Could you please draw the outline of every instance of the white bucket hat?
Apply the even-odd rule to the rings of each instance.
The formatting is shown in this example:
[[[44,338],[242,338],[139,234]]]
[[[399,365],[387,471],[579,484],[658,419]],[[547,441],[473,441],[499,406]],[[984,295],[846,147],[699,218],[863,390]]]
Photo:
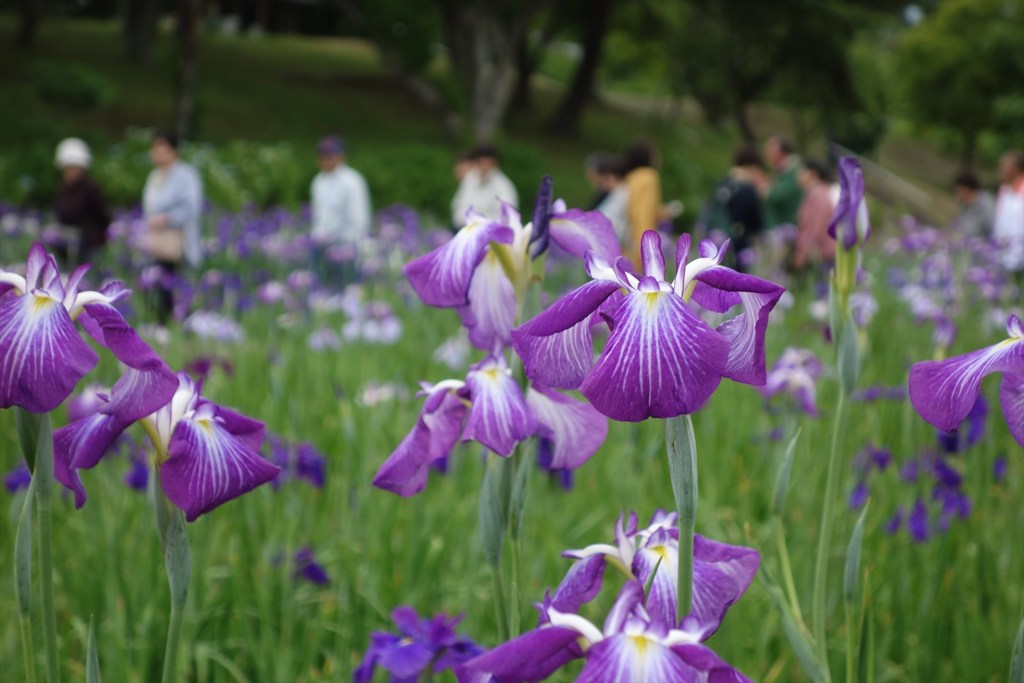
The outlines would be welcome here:
[[[71,166],[75,166],[87,169],[91,162],[91,154],[88,145],[82,140],[78,138],[67,138],[60,142],[56,149],[55,162],[57,167],[62,169]]]

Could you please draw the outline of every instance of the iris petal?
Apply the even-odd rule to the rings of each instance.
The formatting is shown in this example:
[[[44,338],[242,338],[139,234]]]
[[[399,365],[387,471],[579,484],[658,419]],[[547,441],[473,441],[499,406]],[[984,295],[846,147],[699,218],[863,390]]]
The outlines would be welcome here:
[[[216,418],[211,404],[207,404],[204,410],[197,409],[195,416],[179,421],[170,440],[167,461],[160,467],[160,481],[169,500],[184,511],[189,522],[219,506],[275,478],[280,472],[280,468],[267,461],[240,439],[228,431]]]
[[[483,258],[489,242],[510,243],[514,237],[514,231],[509,227],[477,217],[460,230],[449,242],[407,264],[404,271],[413,288],[426,304],[439,307],[451,307],[465,305],[468,300],[468,292],[474,271]]]
[[[561,247],[575,256],[583,259],[588,252],[593,252],[608,262],[613,262],[621,256],[621,246],[611,221],[599,211],[586,211],[575,209],[553,215],[550,220],[549,229],[552,240]]]
[[[972,408],[980,391],[982,379],[989,374],[1002,371],[1016,373],[1024,372],[1024,340],[1012,338],[998,344],[941,361],[927,361],[915,364],[911,369],[909,380],[909,395],[913,406],[924,419],[940,429],[950,431],[959,427]]]
[[[63,485],[74,492],[76,509],[82,507],[86,500],[86,492],[76,470],[94,468],[115,441],[131,423],[123,421],[113,416],[97,412],[53,431],[54,448],[54,476]]]
[[[44,294],[30,293],[20,296],[7,296],[0,303],[0,409],[17,405],[32,413],[48,413],[62,403],[73,390],[80,379],[96,365],[98,357],[82,339],[61,301]]]
[[[590,648],[587,653],[587,663],[577,679],[577,683],[619,683],[625,681],[660,681],[676,683],[695,683],[699,681],[698,674],[681,659],[672,649],[642,635],[619,634],[601,641]]]
[[[178,388],[178,380],[175,374],[125,320],[118,310],[107,303],[94,303],[84,306],[84,314],[80,319],[86,331],[130,368],[113,387],[111,403],[105,407],[104,412],[117,415],[126,421],[134,421],[152,413],[168,403]]]
[[[588,403],[575,400],[549,388],[534,383],[527,394],[526,401],[541,426],[540,434],[553,442],[552,469],[577,469],[598,450],[606,438],[608,429],[607,419]]]
[[[568,627],[547,626],[528,632],[489,651],[467,662],[465,667],[471,670],[492,674],[498,681],[520,681],[529,683],[544,680],[568,662],[579,657],[579,650],[576,642],[579,635],[577,631]]]
[[[481,366],[468,374],[466,380],[472,401],[462,441],[474,440],[486,446],[499,455],[509,456],[518,442],[534,434],[537,428],[536,419],[527,405],[519,386],[500,364],[486,360]]]
[[[415,426],[378,470],[373,480],[373,486],[407,497],[421,492],[427,483],[429,467],[431,463],[449,454],[458,439],[463,418],[466,412],[465,403],[451,392],[445,390],[428,398]]]
[[[630,293],[612,317],[613,329],[603,354],[579,389],[601,413],[617,420],[635,422],[651,417],[672,417],[697,411],[717,388],[730,353],[729,341],[698,318],[676,294],[660,292]]]
[[[489,251],[473,273],[468,292],[468,304],[459,307],[458,311],[464,325],[467,329],[470,342],[477,348],[485,351],[492,352],[508,344],[515,320],[516,306],[516,298],[514,288],[494,253]]]
[[[1019,373],[1004,373],[1000,386],[1000,402],[1007,425],[1011,434],[1020,445],[1024,447],[1024,372]]]
[[[729,357],[723,375],[738,382],[760,386],[766,382],[765,335],[770,315],[784,292],[784,288],[776,284],[754,276],[739,273],[723,267],[715,267],[704,271],[697,276],[698,288],[702,283],[711,289],[705,292],[704,303],[712,301],[714,290],[726,294],[717,298],[716,303],[727,303],[733,301],[728,295],[737,295],[745,311],[740,315],[727,321],[716,328],[730,343]]]

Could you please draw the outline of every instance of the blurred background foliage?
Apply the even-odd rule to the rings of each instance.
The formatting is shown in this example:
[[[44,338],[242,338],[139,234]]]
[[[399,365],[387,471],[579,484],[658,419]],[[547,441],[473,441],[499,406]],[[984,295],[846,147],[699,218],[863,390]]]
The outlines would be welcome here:
[[[494,140],[504,152],[506,171],[528,197],[542,172],[553,173],[569,202],[585,204],[590,194],[581,170],[582,157],[596,150],[620,151],[633,137],[652,137],[662,149],[665,193],[696,208],[728,166],[735,145],[783,131],[808,155],[824,156],[828,140],[868,156],[937,196],[947,193],[950,176],[961,166],[973,166],[991,184],[993,162],[1003,149],[1024,145],[1024,6],[1017,0],[847,0],[750,3],[739,0],[564,0],[556,3],[464,0],[433,0],[410,7],[400,0],[237,1],[227,0],[21,0],[0,3],[3,58],[0,62],[0,200],[45,208],[56,181],[51,150],[63,136],[82,136],[95,147],[96,173],[119,205],[137,202],[146,169],[143,129],[175,127],[191,142],[185,153],[203,170],[211,201],[230,209],[250,204],[296,206],[307,198],[314,167],[311,144],[329,131],[349,138],[351,164],[366,174],[379,207],[398,200],[443,217],[455,185],[450,169],[456,153],[477,141]],[[183,113],[180,75],[189,59],[197,69],[195,91]],[[197,54],[186,52],[184,37],[191,29],[199,39]],[[190,2],[199,7],[197,25],[181,20]]]

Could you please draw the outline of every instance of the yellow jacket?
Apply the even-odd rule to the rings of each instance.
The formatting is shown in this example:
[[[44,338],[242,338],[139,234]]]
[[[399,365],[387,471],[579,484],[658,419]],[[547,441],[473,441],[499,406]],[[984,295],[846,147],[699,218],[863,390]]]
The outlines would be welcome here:
[[[658,172],[651,167],[640,167],[626,174],[625,181],[628,193],[628,204],[629,242],[625,247],[624,253],[631,260],[637,268],[641,268],[640,245],[642,234],[648,230],[656,230],[662,213],[660,179]]]

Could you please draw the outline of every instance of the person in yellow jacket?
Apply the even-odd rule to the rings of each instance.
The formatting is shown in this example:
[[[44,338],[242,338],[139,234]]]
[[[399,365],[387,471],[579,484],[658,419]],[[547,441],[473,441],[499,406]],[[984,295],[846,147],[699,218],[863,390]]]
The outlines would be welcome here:
[[[656,169],[657,155],[651,143],[645,140],[632,142],[624,154],[623,161],[625,172],[624,180],[628,196],[627,213],[629,227],[627,241],[624,245],[624,253],[633,263],[635,267],[640,268],[640,241],[644,231],[657,229],[660,221],[666,217],[662,201],[660,175]]]

